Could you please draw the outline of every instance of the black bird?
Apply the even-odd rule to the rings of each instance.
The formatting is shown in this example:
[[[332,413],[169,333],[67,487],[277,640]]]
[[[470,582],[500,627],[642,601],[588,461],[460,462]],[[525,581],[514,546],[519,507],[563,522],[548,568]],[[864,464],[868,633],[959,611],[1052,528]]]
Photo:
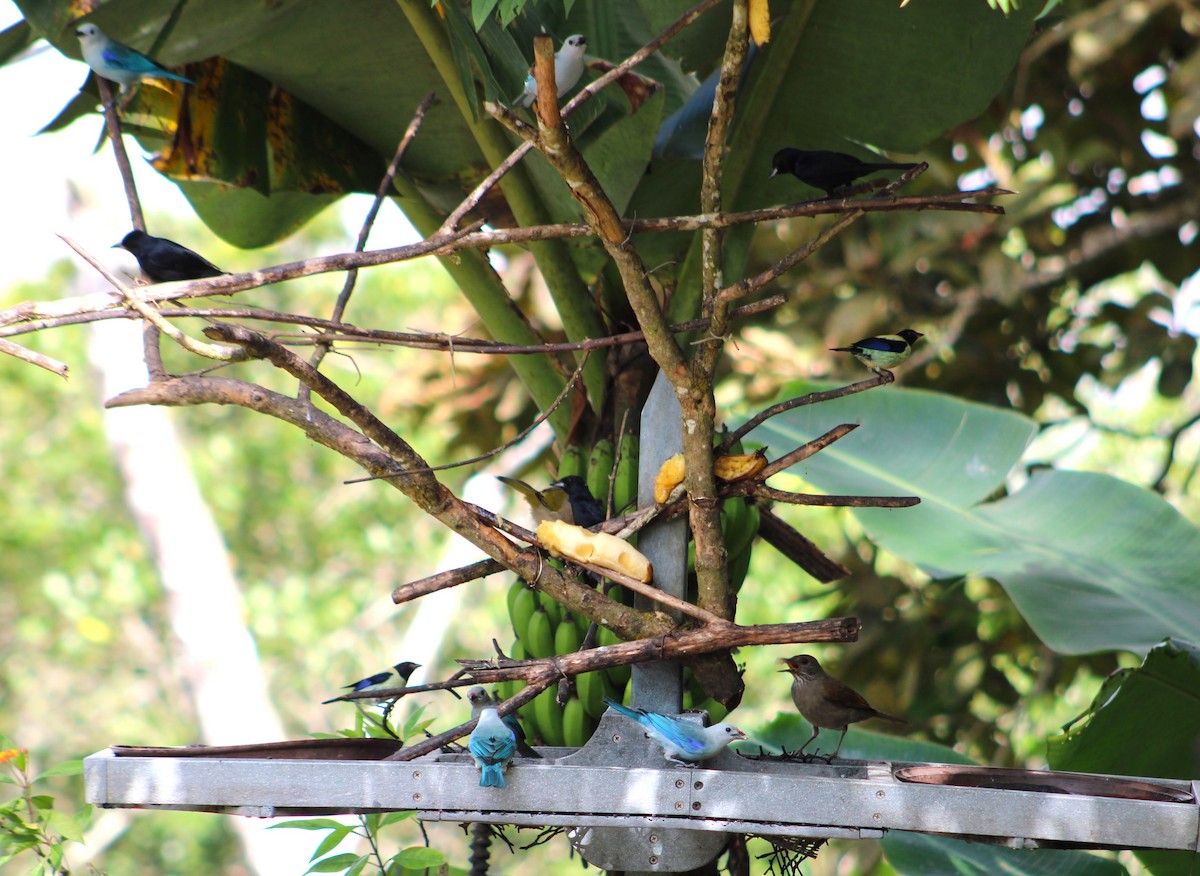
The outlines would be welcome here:
[[[155,283],[206,278],[220,276],[226,273],[195,252],[168,239],[153,237],[141,231],[135,230],[125,236],[114,248],[122,248],[133,254],[145,275]]]
[[[781,173],[790,173],[806,184],[824,190],[829,197],[850,185],[854,180],[878,170],[895,169],[905,170],[917,167],[916,163],[865,162],[852,155],[830,151],[784,148],[774,154],[770,179]]]
[[[559,487],[565,491],[570,501],[575,525],[589,528],[605,521],[606,517],[604,509],[600,503],[592,494],[585,479],[577,475],[569,475],[553,483],[552,486]]]

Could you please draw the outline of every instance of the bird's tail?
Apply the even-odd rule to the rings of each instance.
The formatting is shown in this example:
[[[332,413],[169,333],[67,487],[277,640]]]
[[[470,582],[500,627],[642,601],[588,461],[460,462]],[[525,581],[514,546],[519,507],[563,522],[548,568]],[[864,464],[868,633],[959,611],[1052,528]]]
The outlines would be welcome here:
[[[530,504],[535,506],[543,503],[539,491],[530,485],[521,480],[504,476],[498,476],[496,478],[521,494]]]
[[[917,167],[918,163],[873,163],[866,166],[873,170],[879,170],[894,169],[907,170]]]
[[[485,764],[482,767],[480,785],[484,787],[491,787],[504,788],[506,785],[502,766],[498,761],[497,763]]]
[[[167,78],[182,82],[187,84],[194,85],[194,81],[184,76],[163,70],[163,71],[155,73],[154,76],[161,78]]]
[[[625,706],[607,697],[602,700],[605,704],[624,716],[636,720],[640,717],[642,713],[638,711]]]
[[[873,717],[901,724],[909,724],[910,722],[903,718],[887,713],[876,710],[875,709]]]

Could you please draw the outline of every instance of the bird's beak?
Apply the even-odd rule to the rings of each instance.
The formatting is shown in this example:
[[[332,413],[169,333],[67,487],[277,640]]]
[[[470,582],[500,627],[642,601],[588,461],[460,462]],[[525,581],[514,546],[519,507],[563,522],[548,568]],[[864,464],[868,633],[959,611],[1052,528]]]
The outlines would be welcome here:
[[[748,738],[747,734],[739,729],[738,730],[735,737],[738,739],[743,739],[743,740]]]
[[[113,244],[111,248],[123,248],[123,246],[121,242],[116,243],[118,244]]]
[[[774,167],[768,177],[768,179],[774,178],[778,173],[778,169],[775,168]]]

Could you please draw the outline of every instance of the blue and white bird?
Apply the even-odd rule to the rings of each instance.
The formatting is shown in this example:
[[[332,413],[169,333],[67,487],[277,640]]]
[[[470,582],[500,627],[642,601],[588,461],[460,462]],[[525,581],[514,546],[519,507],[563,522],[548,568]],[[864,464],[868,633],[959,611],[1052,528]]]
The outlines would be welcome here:
[[[904,329],[893,335],[883,335],[862,339],[844,347],[831,348],[832,351],[849,352],[861,363],[877,374],[886,374],[887,370],[905,361],[911,354],[915,342],[925,335],[912,329]]]
[[[666,758],[675,762],[696,763],[714,757],[731,742],[748,738],[744,732],[729,723],[722,723],[707,727],[670,716],[630,708],[605,697],[604,702],[620,714],[635,721],[643,727],[647,736],[662,747]]]
[[[480,786],[505,788],[504,771],[512,760],[517,745],[516,734],[499,716],[497,709],[493,706],[487,706],[482,709],[476,726],[469,738],[468,749],[481,771]]]
[[[164,69],[149,57],[108,37],[94,23],[85,23],[75,31],[80,41],[84,60],[98,76],[119,84],[123,93],[143,78],[166,78],[192,84],[192,80]]]
[[[528,744],[524,730],[521,726],[516,714],[511,713],[500,718],[516,734],[517,754],[522,757],[540,759],[542,756]],[[500,704],[481,686],[474,686],[469,690],[467,698],[472,708],[472,718],[476,719],[480,717],[484,708],[496,708]]]
[[[574,87],[582,75],[585,66],[584,55],[587,45],[586,37],[577,34],[569,37],[555,55],[555,79],[558,97],[561,97]],[[514,106],[531,107],[537,96],[537,84],[532,71],[525,81],[523,94],[514,102]]]
[[[409,661],[394,665],[390,670],[383,671],[343,686],[352,693],[358,693],[363,691],[392,689],[406,686],[409,678],[420,665]],[[372,699],[364,697],[351,700],[359,705],[379,702],[389,697]],[[323,705],[342,700],[345,695],[340,695],[322,702]]]

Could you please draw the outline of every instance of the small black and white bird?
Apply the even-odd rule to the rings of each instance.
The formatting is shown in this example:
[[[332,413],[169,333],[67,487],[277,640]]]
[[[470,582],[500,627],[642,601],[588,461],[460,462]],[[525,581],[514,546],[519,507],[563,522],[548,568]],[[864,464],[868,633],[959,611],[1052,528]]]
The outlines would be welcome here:
[[[220,276],[226,273],[195,252],[169,239],[155,237],[134,229],[112,248],[123,248],[135,257],[144,274],[154,283],[196,279]]]
[[[897,169],[906,170],[919,166],[915,163],[865,162],[852,155],[831,151],[785,148],[776,152],[772,160],[770,179],[782,173],[789,173],[808,185],[825,191],[828,197],[849,186],[854,180],[878,170]]]
[[[410,661],[394,665],[391,670],[385,670],[343,686],[352,693],[374,690],[381,690],[405,687],[412,674],[421,665]],[[354,698],[353,702],[360,706],[378,702],[385,698],[374,699],[368,698]],[[325,701],[321,704],[327,704],[342,700],[345,695],[343,694]]]
[[[904,329],[893,335],[884,335],[865,338],[843,347],[831,348],[833,351],[848,352],[864,365],[877,374],[891,373],[887,370],[900,364],[910,356],[915,342],[925,335],[912,329]]]

